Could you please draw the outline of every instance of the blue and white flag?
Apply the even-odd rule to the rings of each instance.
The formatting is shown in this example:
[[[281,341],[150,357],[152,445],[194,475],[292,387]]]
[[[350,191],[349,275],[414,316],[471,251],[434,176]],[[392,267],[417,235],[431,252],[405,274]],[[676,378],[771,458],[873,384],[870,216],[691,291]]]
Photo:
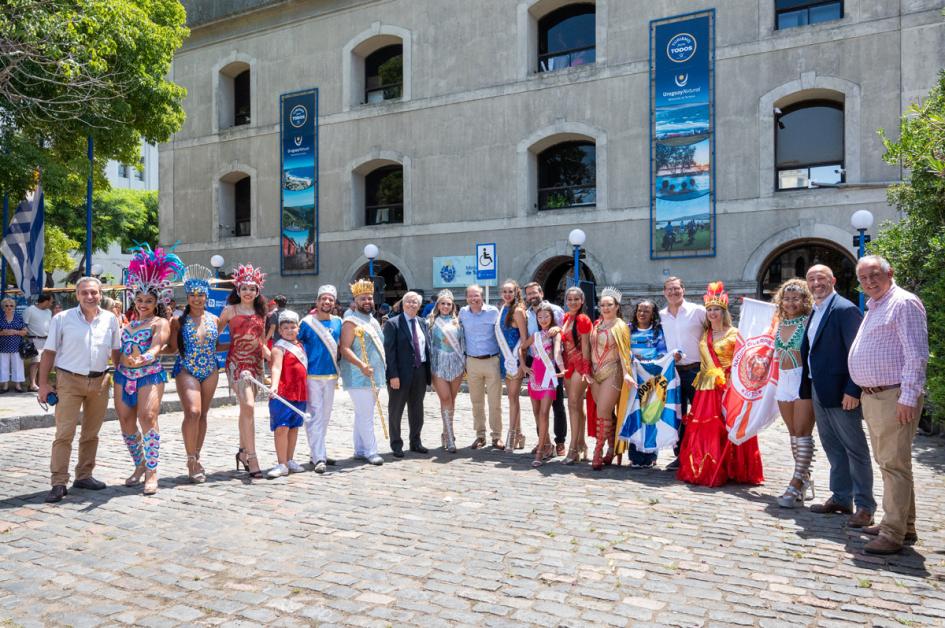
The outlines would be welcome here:
[[[36,190],[28,194],[15,210],[13,218],[7,230],[7,234],[0,245],[0,252],[9,264],[18,285],[25,297],[42,292],[44,281],[43,262],[45,245],[44,234],[44,203],[41,185],[37,185]]]
[[[678,431],[680,423],[680,382],[675,366],[674,356],[670,353],[662,358],[651,361],[633,360],[633,370],[637,385],[637,389],[628,406],[618,438],[619,440],[635,446],[638,451],[652,453],[668,448],[672,448],[678,441]]]

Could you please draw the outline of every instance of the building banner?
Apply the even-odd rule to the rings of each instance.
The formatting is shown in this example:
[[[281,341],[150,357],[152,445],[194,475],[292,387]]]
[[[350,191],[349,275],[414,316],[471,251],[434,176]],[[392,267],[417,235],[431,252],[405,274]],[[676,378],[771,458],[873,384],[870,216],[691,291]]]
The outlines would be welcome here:
[[[485,286],[497,286],[497,279],[477,281],[477,260],[475,255],[457,256],[432,257],[433,281],[434,288],[462,288],[474,284]]]
[[[650,240],[651,258],[714,256],[716,239],[714,157],[714,63],[715,51],[714,30],[715,14],[713,10],[650,21]]]
[[[318,88],[281,95],[281,105],[280,157],[281,167],[280,271],[282,275],[319,274],[318,247],[318,120]]]

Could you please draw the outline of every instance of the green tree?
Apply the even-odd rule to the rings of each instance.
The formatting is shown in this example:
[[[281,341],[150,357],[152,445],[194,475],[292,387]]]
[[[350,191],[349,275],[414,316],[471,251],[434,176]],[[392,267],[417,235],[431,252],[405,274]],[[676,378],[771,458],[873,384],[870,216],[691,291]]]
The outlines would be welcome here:
[[[106,187],[104,165],[110,158],[126,163],[138,163],[141,138],[153,143],[164,141],[179,128],[185,116],[181,104],[186,90],[166,80],[174,53],[187,35],[184,9],[178,0],[4,0],[0,21],[0,190],[18,198],[29,188],[36,167],[42,169],[46,196],[73,202],[81,201],[87,176],[86,137],[94,138],[96,186]]]
[[[884,224],[878,238],[871,244],[871,250],[886,257],[893,266],[897,283],[917,294],[924,302],[928,317],[930,356],[928,368],[928,387],[931,409],[936,420],[945,420],[945,275],[941,269],[941,261],[945,256],[945,70],[939,73],[937,84],[923,102],[913,105],[900,121],[898,141],[890,139],[883,129],[879,131],[887,151],[884,157],[888,163],[902,166],[909,172],[906,181],[888,190],[888,200],[902,212],[899,222]]]

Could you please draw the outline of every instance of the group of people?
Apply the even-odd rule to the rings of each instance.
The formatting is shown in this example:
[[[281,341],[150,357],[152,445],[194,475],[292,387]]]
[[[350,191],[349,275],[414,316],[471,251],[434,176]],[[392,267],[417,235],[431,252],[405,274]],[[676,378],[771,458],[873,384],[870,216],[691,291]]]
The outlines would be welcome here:
[[[73,487],[96,490],[106,486],[92,477],[99,431],[109,396],[109,360],[114,366],[114,403],[134,469],[124,484],[144,484],[144,494],[156,493],[161,438],[157,420],[167,377],[160,354],[177,355],[172,372],[184,410],[182,432],[191,482],[207,480],[200,456],[207,428],[207,414],[218,380],[217,350],[226,350],[225,372],[239,403],[239,445],[234,461],[252,477],[263,477],[255,445],[255,397],[266,393],[278,462],[264,474],[270,479],[305,470],[295,459],[298,430],[304,427],[315,473],[324,473],[331,464],[325,441],[339,378],[354,405],[353,455],[373,465],[383,464],[374,431],[374,420],[380,419],[395,459],[405,456],[401,425],[405,410],[408,418],[407,450],[423,455],[423,403],[430,385],[440,405],[442,449],[457,452],[454,422],[456,399],[464,377],[468,383],[475,435],[470,448],[525,449],[520,400],[524,383],[536,423],[532,466],[539,467],[558,455],[569,466],[588,460],[587,436],[594,439],[590,465],[597,471],[626,455],[633,468],[654,467],[657,451],[618,439],[626,412],[639,392],[633,364],[645,366],[672,354],[679,383],[666,401],[681,406],[675,461],[669,465],[681,481],[713,487],[732,482],[759,484],[765,480],[756,436],[734,445],[728,437],[723,404],[740,335],[729,314],[729,297],[721,281],[708,284],[701,306],[687,300],[683,280],[670,276],[662,286],[666,304],[661,310],[650,299],[635,303],[628,325],[621,317],[621,293],[612,287],[601,291],[596,321],[586,312],[584,292],[576,286],[565,291],[565,309],[546,301],[538,283],[503,282],[499,307],[485,303],[480,286],[467,286],[462,309],[448,290],[440,291],[428,316],[421,316],[422,296],[412,290],[403,296],[398,313],[380,324],[374,315],[374,283],[364,279],[350,285],[353,303],[338,317],[338,290],[330,284],[318,288],[314,308],[303,317],[281,305],[268,325],[263,273],[252,265],[239,265],[232,274],[233,290],[219,318],[205,309],[212,271],[200,265],[186,267],[171,251],[136,249],[127,277],[135,308],[126,324],[101,306],[100,281],[89,276],[76,283],[78,306],[52,317],[39,369],[39,401],[52,403],[51,370],[56,369],[56,434],[52,449],[50,503],[67,496],[68,465],[80,407],[84,416]],[[776,400],[790,437],[795,467],[778,505],[792,509],[813,498],[812,464],[814,423],[830,463],[830,499],[810,507],[813,512],[850,514],[849,525],[876,535],[865,550],[889,554],[916,540],[910,447],[921,407],[928,348],[925,312],[918,298],[896,285],[888,261],[869,255],[857,264],[857,277],[870,300],[867,315],[835,292],[832,269],[817,264],[801,279],[787,280],[775,294]],[[862,423],[865,418],[885,486],[883,522],[873,526],[872,468]],[[188,301],[182,313],[168,320],[164,311],[181,278]],[[508,427],[503,440],[502,383],[508,396]],[[386,423],[379,391],[388,390]],[[228,346],[218,342],[225,327],[231,332]],[[270,363],[271,381],[265,382],[263,363]]]

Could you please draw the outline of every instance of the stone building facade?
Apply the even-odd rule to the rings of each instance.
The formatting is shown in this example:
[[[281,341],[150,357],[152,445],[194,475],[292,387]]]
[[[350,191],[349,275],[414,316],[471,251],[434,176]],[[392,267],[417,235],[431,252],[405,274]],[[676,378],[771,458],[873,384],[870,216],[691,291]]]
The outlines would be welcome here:
[[[365,243],[378,245],[377,269],[387,277],[389,298],[407,286],[433,293],[434,257],[472,254],[475,242],[496,242],[500,277],[541,281],[552,294],[565,282],[572,262],[568,233],[577,226],[587,233],[582,273],[600,286],[614,284],[630,294],[658,293],[666,275],[683,276],[694,294],[709,280],[723,278],[737,294],[760,295],[815,261],[828,261],[852,288],[852,213],[868,208],[879,222],[896,217],[886,201],[885,186],[902,178],[899,168],[885,164],[878,128],[894,131],[908,105],[928,92],[945,60],[944,0],[852,0],[785,3],[781,0],[682,0],[570,2],[566,0],[254,0],[218,2],[188,0],[191,35],[174,59],[171,79],[187,89],[185,124],[172,140],[160,146],[161,242],[181,241],[177,250],[188,263],[203,262],[218,252],[231,264],[254,261],[270,272],[267,293],[284,292],[305,301],[321,282],[343,285],[366,271]],[[715,133],[716,255],[702,258],[650,259],[649,21],[706,8],[715,9]],[[315,87],[319,89],[319,276],[280,276],[280,94]],[[829,187],[783,189],[776,136],[791,112],[817,104],[840,111],[839,156]],[[540,171],[548,148],[575,142],[593,148],[593,201],[541,210]],[[551,45],[548,21],[571,11],[593,21],[590,49],[549,65],[540,47]],[[381,168],[401,173],[400,223],[370,208]],[[383,74],[372,69],[378,50],[400,45],[399,84],[374,90]],[[802,181],[814,171],[791,170]]]

